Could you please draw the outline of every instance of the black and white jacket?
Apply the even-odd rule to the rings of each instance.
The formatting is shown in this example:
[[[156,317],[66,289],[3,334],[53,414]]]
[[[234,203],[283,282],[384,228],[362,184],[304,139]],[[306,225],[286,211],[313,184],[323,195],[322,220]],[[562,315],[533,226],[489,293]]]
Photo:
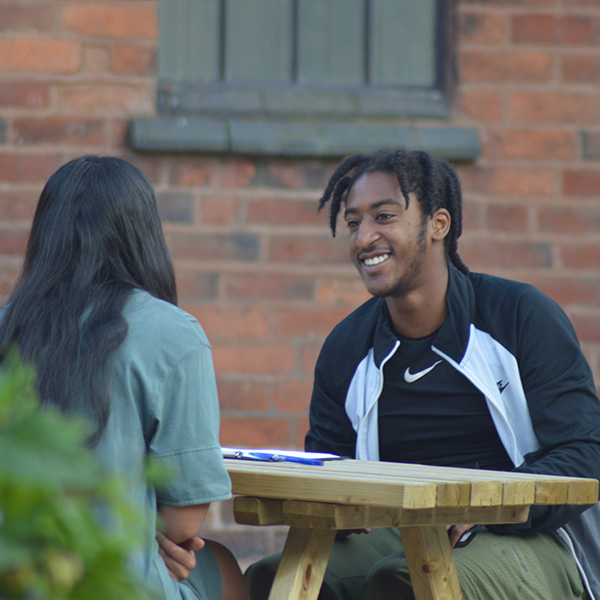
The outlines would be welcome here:
[[[571,476],[600,478],[600,402],[596,395],[592,375],[568,318],[555,302],[530,285],[481,274],[463,274],[450,265],[447,299],[448,317],[434,338],[432,350],[472,382],[483,394],[502,442],[517,471]],[[306,437],[306,450],[331,452],[364,460],[379,460],[378,419],[378,400],[384,385],[383,366],[401,344],[390,328],[385,300],[373,297],[337,325],[325,341],[317,363],[310,412],[310,429]],[[532,507],[529,522],[518,526],[502,526],[505,531],[539,531],[556,529],[575,556],[584,582],[592,600],[600,600],[600,504],[590,507],[572,506]]]

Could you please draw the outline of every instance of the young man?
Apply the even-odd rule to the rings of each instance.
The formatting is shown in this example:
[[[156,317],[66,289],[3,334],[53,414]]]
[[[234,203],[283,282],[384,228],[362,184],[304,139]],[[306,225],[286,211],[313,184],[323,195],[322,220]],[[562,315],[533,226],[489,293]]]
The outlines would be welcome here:
[[[331,452],[360,459],[419,463],[600,478],[600,407],[591,374],[567,317],[553,301],[529,285],[469,272],[456,251],[461,229],[461,194],[458,179],[450,166],[424,153],[400,150],[350,157],[334,172],[319,205],[331,204],[330,226],[334,235],[340,209],[348,228],[350,256],[373,297],[336,326],[325,342],[317,363],[305,449]],[[470,524],[448,524],[463,599],[569,600],[587,597],[600,600],[600,506],[561,506],[532,508],[528,523],[471,530]],[[377,529],[368,534],[340,536],[335,543],[320,598],[382,600],[413,597],[399,534],[396,529]],[[278,557],[270,557],[249,568],[247,576],[253,600],[267,597]]]

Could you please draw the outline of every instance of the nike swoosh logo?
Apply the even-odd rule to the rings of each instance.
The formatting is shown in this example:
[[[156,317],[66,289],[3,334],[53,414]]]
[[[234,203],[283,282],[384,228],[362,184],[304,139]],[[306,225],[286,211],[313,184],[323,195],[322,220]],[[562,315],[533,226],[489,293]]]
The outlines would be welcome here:
[[[407,383],[412,383],[416,381],[424,376],[434,369],[438,364],[442,362],[442,360],[439,360],[431,366],[425,369],[414,374],[410,373],[410,368],[405,369],[404,378]]]

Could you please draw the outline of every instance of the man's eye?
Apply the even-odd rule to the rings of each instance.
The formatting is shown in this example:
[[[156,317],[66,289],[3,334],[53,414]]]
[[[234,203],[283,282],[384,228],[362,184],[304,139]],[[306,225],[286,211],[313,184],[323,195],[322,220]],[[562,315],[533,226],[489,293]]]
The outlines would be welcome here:
[[[388,213],[381,213],[376,216],[377,221],[386,221],[393,217],[393,215]]]
[[[355,229],[358,227],[359,223],[357,220],[349,220],[345,222],[348,229]]]

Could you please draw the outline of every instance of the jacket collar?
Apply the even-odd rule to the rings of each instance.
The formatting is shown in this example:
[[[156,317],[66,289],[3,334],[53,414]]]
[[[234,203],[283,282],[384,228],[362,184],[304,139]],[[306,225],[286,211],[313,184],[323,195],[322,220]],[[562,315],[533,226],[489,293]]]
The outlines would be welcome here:
[[[448,316],[442,325],[433,341],[433,345],[458,363],[460,363],[466,351],[470,333],[470,324],[474,321],[475,307],[475,297],[473,288],[468,276],[459,271],[452,265],[448,263],[449,276],[446,300]],[[384,298],[378,298],[376,324],[373,342],[375,364],[379,368],[382,362],[394,348],[398,339],[392,327],[389,312]]]

